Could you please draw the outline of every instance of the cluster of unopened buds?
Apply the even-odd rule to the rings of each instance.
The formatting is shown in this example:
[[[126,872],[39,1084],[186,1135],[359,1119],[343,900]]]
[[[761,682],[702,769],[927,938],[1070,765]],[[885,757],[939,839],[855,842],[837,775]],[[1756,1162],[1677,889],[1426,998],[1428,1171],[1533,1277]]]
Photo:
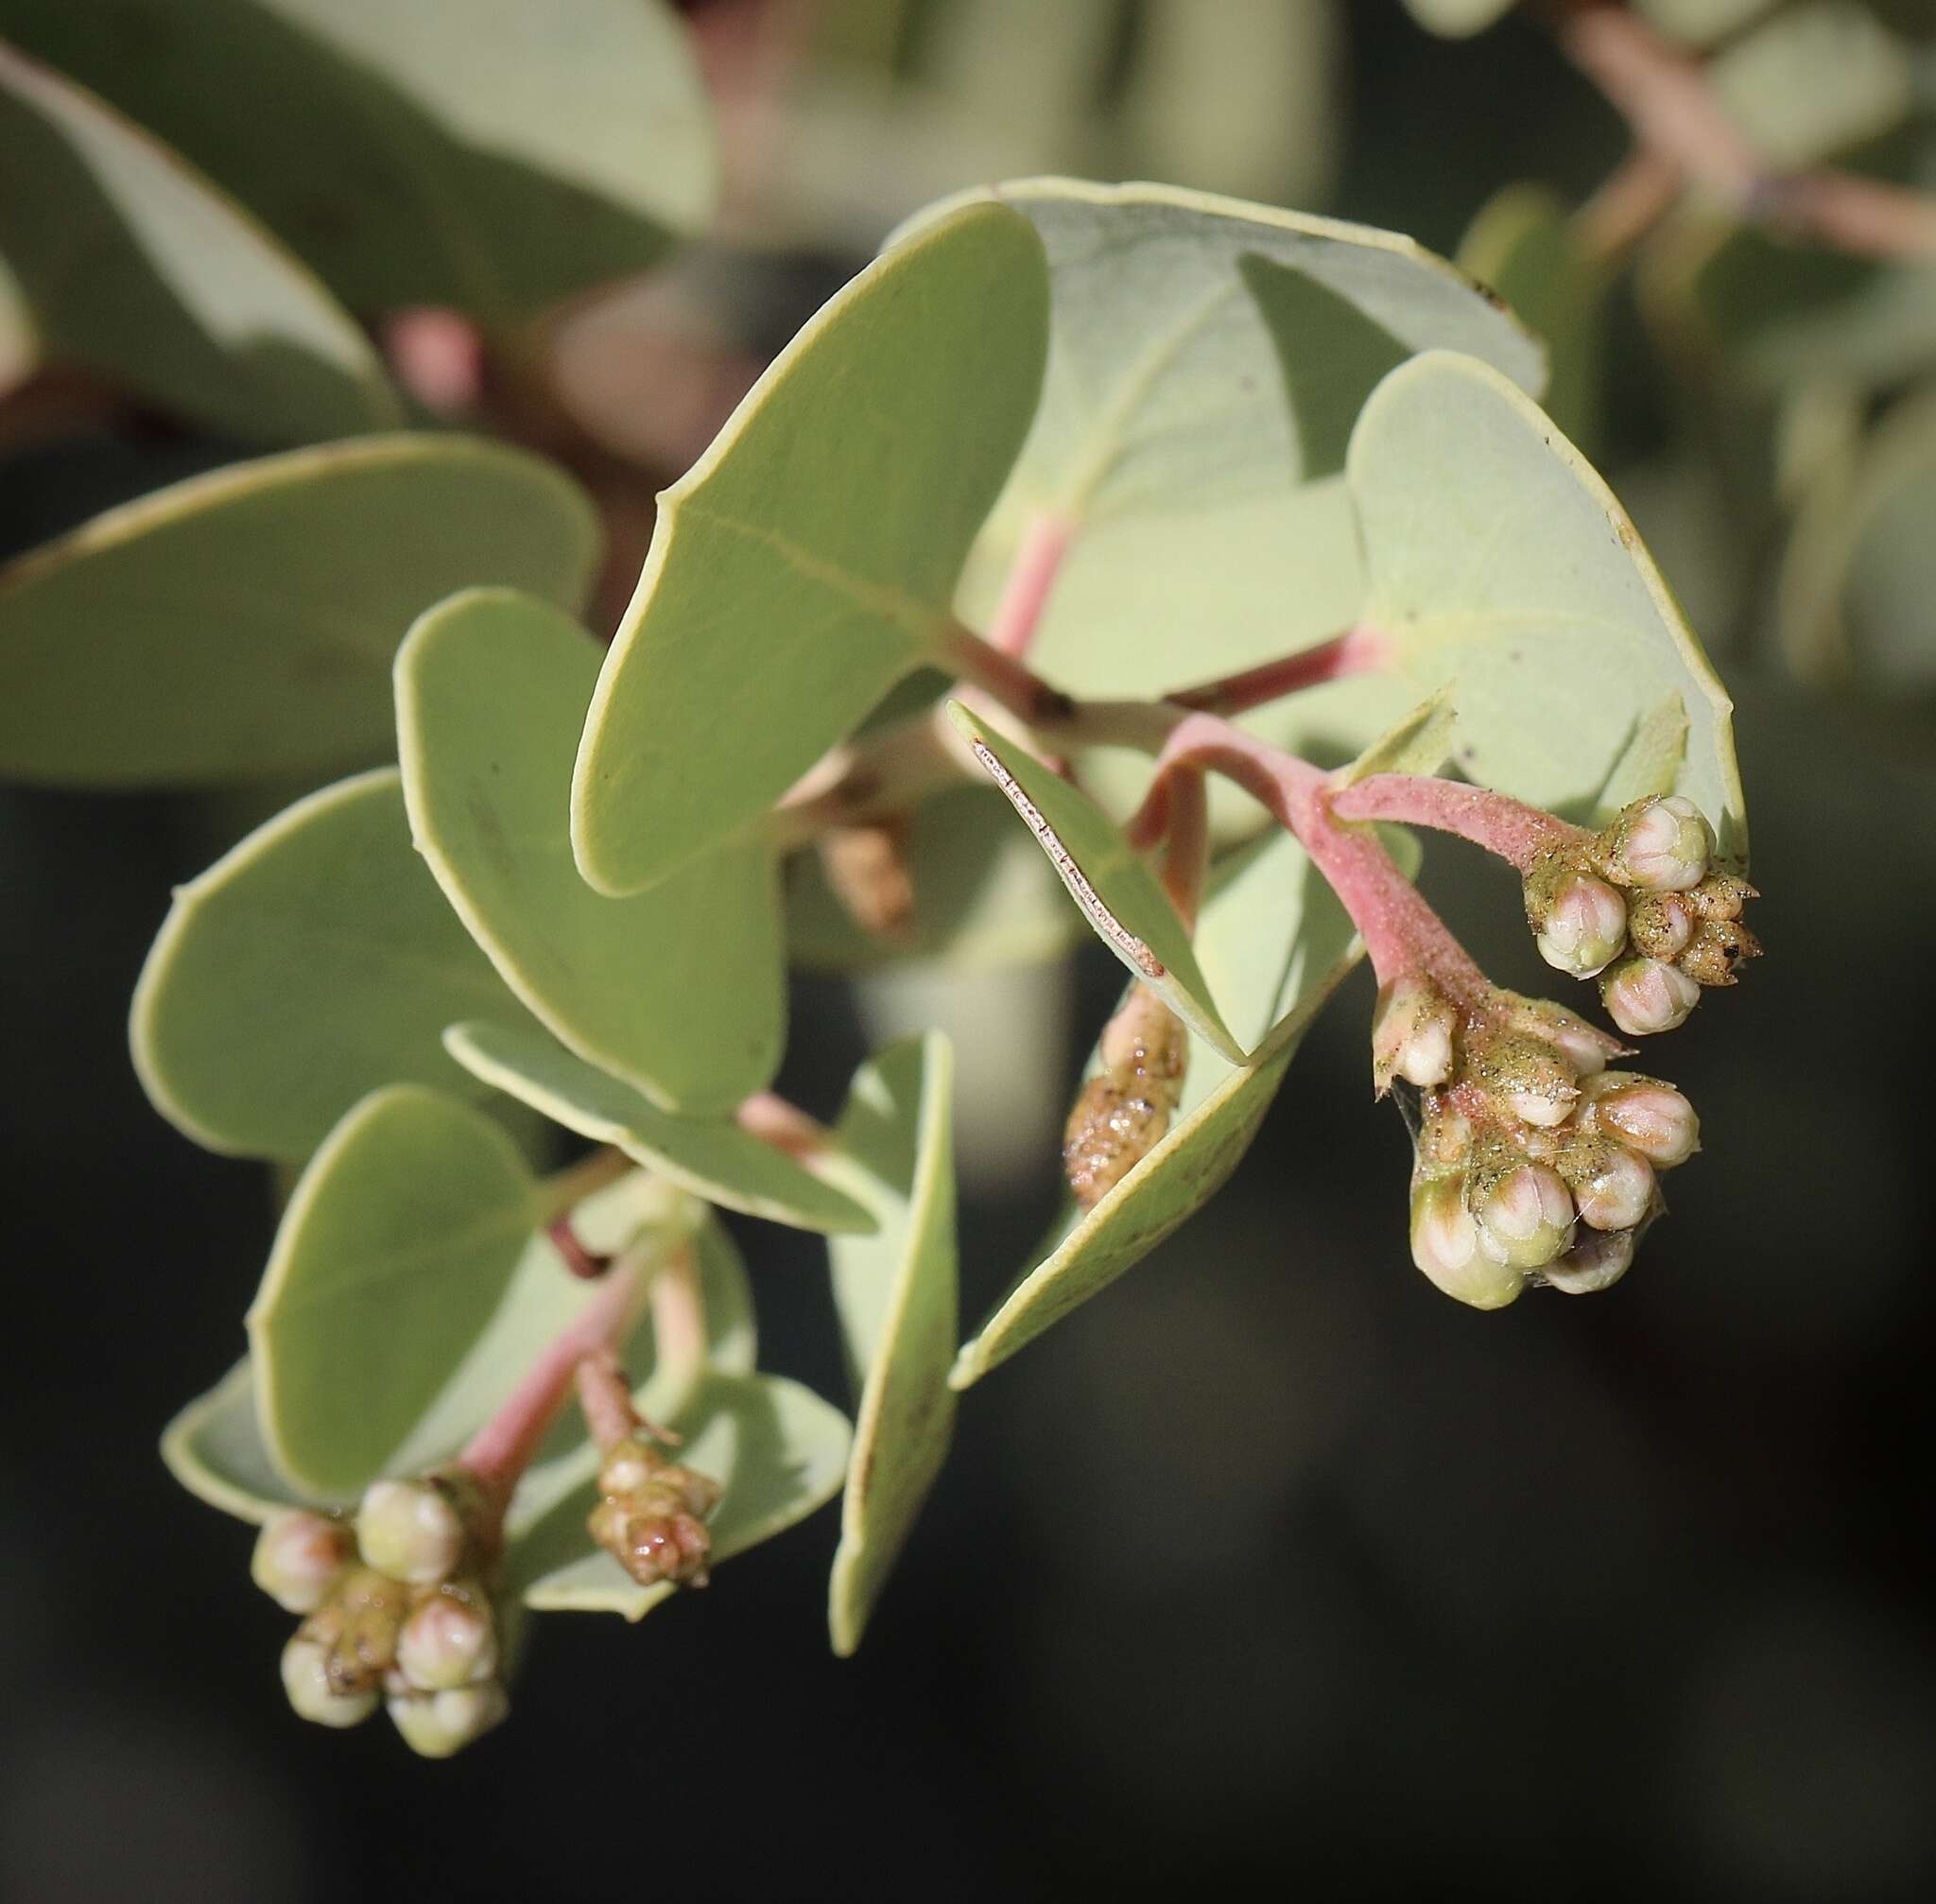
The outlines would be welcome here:
[[[338,1729],[359,1724],[383,1705],[403,1739],[422,1757],[447,1757],[499,1723],[510,1708],[502,1679],[499,1622],[490,1585],[497,1552],[496,1515],[478,1482],[454,1468],[414,1480],[380,1480],[368,1489],[354,1517],[308,1510],[284,1511],[263,1526],[253,1553],[252,1578],[286,1610],[305,1617],[282,1654],[282,1678],[290,1705],[303,1719]]]
[[[704,1586],[711,1549],[705,1520],[718,1501],[721,1490],[715,1480],[667,1461],[640,1435],[616,1441],[604,1451],[598,1477],[600,1498],[587,1522],[592,1536],[639,1585],[649,1586],[666,1582],[681,1585]]]
[[[1483,985],[1447,985],[1418,970],[1382,986],[1373,1032],[1374,1082],[1380,1096],[1401,1080],[1419,1091],[1409,1236],[1414,1262],[1442,1290],[1481,1309],[1503,1307],[1531,1284],[1584,1294],[1607,1289],[1626,1272],[1645,1227],[1665,1209],[1657,1176],[1687,1160],[1699,1147],[1699,1121],[1686,1097],[1664,1081],[1607,1066],[1630,1049],[1564,1007]],[[1598,977],[1609,1015],[1630,1036],[1656,1034],[1683,1023],[1705,985],[1734,984],[1738,964],[1761,949],[1738,917],[1752,887],[1713,863],[1714,837],[1690,801],[1667,795],[1635,802],[1599,833],[1577,835],[1539,855],[1524,879],[1527,914],[1547,962],[1580,978]]]

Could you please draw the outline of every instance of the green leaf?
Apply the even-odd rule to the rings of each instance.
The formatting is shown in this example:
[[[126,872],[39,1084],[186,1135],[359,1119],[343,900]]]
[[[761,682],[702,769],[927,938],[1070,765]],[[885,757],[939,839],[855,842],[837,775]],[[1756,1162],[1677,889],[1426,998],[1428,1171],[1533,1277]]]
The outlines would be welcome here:
[[[915,915],[906,931],[889,936],[869,931],[854,919],[832,891],[818,852],[811,849],[791,856],[786,870],[786,951],[793,963],[818,972],[845,973],[910,961],[929,960],[953,970],[973,971],[1055,959],[1080,941],[1082,927],[1067,905],[1061,884],[1035,846],[1016,830],[1006,802],[991,788],[960,787],[945,788],[922,802],[911,815],[903,855],[914,894]]]
[[[1094,930],[1135,977],[1148,985],[1202,1038],[1234,1063],[1244,1055],[1219,1013],[1191,946],[1190,935],[1153,873],[1118,828],[1087,796],[987,726],[959,702],[950,702],[949,715],[1038,841]]]
[[[182,482],[119,508],[0,570],[0,667],[9,690],[0,701],[0,774],[58,785],[135,786],[221,781],[334,767],[391,744],[390,660],[416,614],[459,586],[489,581],[518,586],[575,608],[589,586],[599,541],[596,513],[581,490],[553,465],[513,449],[459,437],[421,435],[368,439],[251,461]]]
[[[410,842],[398,772],[389,768],[352,778],[305,797],[247,838],[177,893],[135,987],[130,1033],[135,1067],[154,1106],[189,1137],[216,1151],[295,1160],[314,1151],[351,1104],[380,1084],[411,1082],[477,1097],[476,1083],[445,1054],[441,1031],[451,1020],[488,1013],[519,1021],[523,1014],[443,899]]]
[[[1549,373],[1542,406],[1574,441],[1592,452],[1601,441],[1601,383],[1604,368],[1604,305],[1612,276],[1581,250],[1564,200],[1545,187],[1514,184],[1489,199],[1467,231],[1458,252],[1458,264],[1500,295],[1546,345]]]
[[[1407,9],[1420,24],[1433,33],[1451,38],[1470,37],[1488,28],[1511,9],[1515,0],[1403,0]]]
[[[0,245],[41,359],[98,373],[204,426],[245,441],[295,441],[395,425],[401,409],[364,335],[310,272],[216,189],[146,132],[57,74],[0,43],[0,173],[23,183],[0,198]]]
[[[1442,688],[1396,723],[1333,776],[1334,786],[1346,788],[1374,773],[1396,772],[1419,775],[1437,775],[1453,753],[1457,739],[1457,706],[1451,691]]]
[[[671,1425],[683,1438],[680,1462],[724,1482],[725,1493],[709,1525],[716,1566],[787,1529],[831,1498],[840,1486],[851,1439],[846,1418],[805,1388],[782,1377],[709,1374]],[[591,1542],[583,1523],[596,1497],[590,1483],[554,1508],[507,1556],[507,1584],[533,1610],[614,1611],[635,1621],[676,1590],[666,1584],[641,1588]]]
[[[711,214],[717,177],[703,91],[683,24],[656,0],[573,0],[567,32],[549,9],[502,0],[118,0],[111,9],[54,0],[4,0],[0,22],[20,42],[122,106],[224,183],[361,311],[422,304],[452,305],[506,324],[595,284],[647,268],[678,233],[697,229]]]
[[[1778,597],[1782,643],[1789,665],[1803,678],[1819,685],[1854,685],[1879,698],[1927,698],[1936,686],[1936,651],[1928,636],[1928,605],[1936,597],[1936,539],[1929,531],[1936,502],[1936,397],[1924,391],[1893,408],[1863,445],[1851,479],[1820,482],[1799,513],[1784,563]]]
[[[785,972],[775,854],[756,841],[722,846],[638,897],[609,899],[583,883],[572,857],[568,822],[572,763],[599,668],[600,649],[574,621],[544,604],[507,591],[465,591],[422,616],[397,654],[395,680],[399,747],[415,840],[449,900],[512,991],[573,1052],[645,1091],[666,1110],[723,1112],[770,1081],[785,1044]]]
[[[1678,787],[1716,823],[1724,856],[1745,858],[1748,832],[1729,719],[1732,705],[1623,510],[1592,469],[1525,394],[1485,365],[1445,353],[1418,356],[1388,377],[1364,409],[1352,446],[1348,478],[1357,503],[1372,581],[1363,617],[1394,642],[1399,671],[1419,692],[1452,685],[1460,715],[1460,763],[1473,779],[1553,810],[1588,812],[1639,721],[1671,691],[1682,695],[1692,723]]]
[[[1726,37],[1774,4],[1774,0],[1635,0],[1635,8],[1671,37],[1690,45],[1703,45]]]
[[[1605,826],[1627,805],[1642,798],[1672,791],[1685,760],[1690,722],[1679,691],[1670,693],[1636,721],[1629,741],[1602,787],[1589,823],[1597,827]]]
[[[729,1119],[683,1117],[661,1112],[632,1088],[556,1046],[535,1030],[465,1022],[448,1028],[444,1040],[452,1056],[477,1079],[508,1093],[565,1127],[596,1141],[614,1145],[638,1161],[713,1203],[778,1222],[819,1231],[869,1230],[873,1217],[849,1195]]]
[[[353,1496],[385,1468],[489,1323],[513,1273],[535,1217],[533,1185],[511,1140],[484,1114],[418,1085],[398,1085],[375,1091],[350,1111],[311,1160],[285,1211],[262,1286],[248,1317],[262,1428],[275,1466],[301,1486],[330,1497]]]
[[[829,1619],[834,1651],[852,1655],[947,1453],[956,1405],[947,1382],[958,1336],[957,1253],[951,1131],[952,1051],[939,1031],[891,1045],[857,1072],[838,1129],[845,1157],[855,1165],[855,1193],[873,1209],[881,1226],[874,1237],[837,1238],[830,1245],[833,1289],[857,1404],[842,1513],[841,1537],[830,1579]]]
[[[277,1471],[268,1453],[257,1411],[255,1381],[251,1359],[245,1357],[212,1389],[190,1402],[172,1419],[162,1436],[161,1454],[170,1473],[186,1490],[214,1508],[258,1526],[287,1506],[322,1504],[316,1498],[294,1487]]]
[[[641,585],[604,666],[576,770],[572,825],[579,868],[599,890],[618,894],[651,886],[752,821],[945,638],[961,563],[1010,468],[1034,408],[1046,344],[1046,289],[1040,246],[1025,219],[996,206],[972,206],[875,261],[820,312],[771,366],[696,467],[664,496]]]
[[[1039,624],[1030,659],[1047,678],[1078,695],[1147,696],[1256,664],[1334,635],[1355,620],[1365,588],[1350,500],[1335,472],[1339,441],[1394,352],[1450,346],[1481,356],[1532,389],[1544,381],[1541,350],[1515,321],[1454,268],[1402,235],[1169,186],[1036,178],[982,190],[1028,216],[1045,241],[1051,275],[1051,338],[1041,407],[1011,478],[972,555],[958,604],[966,622],[986,629],[1023,539],[1043,519],[1063,524],[1073,535]],[[1244,718],[1245,727],[1302,753],[1343,758],[1417,699],[1389,681],[1365,676],[1316,689]],[[1254,823],[1254,812],[1221,786],[1211,788],[1219,834]],[[1108,805],[1127,782],[1108,757],[1084,764],[1085,780]]]

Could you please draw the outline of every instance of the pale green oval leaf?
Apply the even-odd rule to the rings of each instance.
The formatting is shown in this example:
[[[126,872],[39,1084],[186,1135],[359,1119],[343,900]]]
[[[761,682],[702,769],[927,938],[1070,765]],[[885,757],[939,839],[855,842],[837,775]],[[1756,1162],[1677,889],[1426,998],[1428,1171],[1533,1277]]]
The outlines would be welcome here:
[[[968,208],[877,260],[832,300],[780,355],[696,467],[664,496],[641,585],[601,673],[573,782],[573,838],[580,870],[599,890],[619,894],[649,886],[751,822],[944,639],[963,559],[1011,464],[1034,408],[1046,347],[1046,286],[1040,245],[1025,219],[996,206]]]
[[[101,515],[76,532],[0,569],[0,774],[53,784],[131,786],[231,780],[336,767],[391,743],[391,656],[416,614],[462,585],[501,582],[576,608],[590,584],[600,534],[587,496],[556,467],[515,449],[455,435],[372,438],[246,462],[178,484]]]
[[[491,1024],[467,1023],[451,1026],[444,1034],[448,1050],[473,1076],[531,1106],[555,1121],[596,1141],[615,1145],[636,1160],[715,1203],[791,1226],[820,1231],[869,1230],[875,1220],[853,1197],[730,1120],[683,1117],[662,1112],[631,1087],[558,1047],[540,1032]]]
[[[1670,691],[1682,695],[1692,723],[1677,789],[1694,800],[1718,829],[1723,855],[1745,859],[1748,831],[1729,718],[1732,705],[1626,514],[1601,479],[1532,402],[1496,372],[1472,359],[1437,352],[1414,358],[1385,380],[1359,417],[1348,474],[1360,516],[1372,584],[1363,615],[1395,644],[1398,670],[1420,692],[1449,684],[1460,711],[1460,764],[1472,779],[1553,810],[1589,812],[1638,724]]]
[[[205,1503],[244,1521],[259,1525],[288,1506],[329,1504],[296,1488],[278,1472],[268,1455],[257,1413],[255,1381],[251,1359],[245,1357],[213,1388],[184,1406],[164,1429],[160,1445],[164,1465],[182,1487]]]
[[[709,1374],[670,1426],[683,1437],[679,1461],[725,1482],[725,1493],[709,1524],[716,1566],[787,1529],[830,1499],[840,1487],[852,1438],[846,1418],[811,1392],[784,1377]],[[558,1506],[507,1554],[507,1584],[533,1610],[613,1611],[635,1621],[676,1590],[666,1584],[642,1588],[628,1578],[609,1555],[594,1548],[583,1524],[596,1497],[589,1484]]]
[[[1038,850],[1016,828],[1006,803],[994,788],[958,786],[931,795],[913,810],[902,854],[914,896],[915,915],[905,930],[888,936],[868,930],[842,906],[830,885],[818,852],[810,848],[789,857],[785,878],[787,955],[795,965],[819,972],[847,973],[912,961],[931,961],[951,970],[975,971],[1058,958],[1081,939],[1081,922],[1071,913],[1060,882]]]
[[[833,1290],[857,1403],[842,1512],[841,1535],[829,1584],[829,1622],[834,1652],[844,1657],[853,1653],[948,1451],[957,1404],[947,1382],[958,1338],[956,1208],[951,1134],[952,1053],[943,1034],[932,1032],[895,1044],[869,1062],[855,1078],[837,1131],[856,1195],[872,1209],[881,1226],[874,1237],[835,1238],[830,1245]]]
[[[22,43],[116,102],[223,182],[361,311],[413,304],[453,305],[504,324],[593,285],[648,268],[663,254],[674,233],[697,229],[710,214],[717,182],[705,97],[683,25],[658,0],[573,0],[566,31],[555,9],[509,0],[123,0],[109,8],[51,0],[6,0],[0,18]]]
[[[275,1466],[299,1485],[324,1496],[347,1497],[383,1471],[491,1320],[515,1270],[534,1219],[533,1184],[512,1142],[493,1120],[455,1099],[413,1084],[375,1091],[349,1112],[312,1159],[284,1213],[260,1291],[247,1318],[263,1433]]]
[[[296,803],[178,891],[135,987],[130,1034],[134,1065],[153,1104],[184,1134],[215,1151],[288,1159],[306,1157],[352,1103],[381,1084],[412,1082],[476,1097],[476,1082],[445,1054],[441,1032],[453,1019],[486,1014],[524,1017],[412,850],[398,773],[387,768],[328,787]]]
[[[245,441],[298,441],[394,426],[401,409],[364,335],[310,272],[217,190],[147,133],[61,77],[0,42],[0,175],[19,182],[0,197],[0,245],[42,360],[94,372],[210,429]]]
[[[1089,798],[1012,742],[994,733],[959,702],[950,702],[949,716],[1032,834],[1096,933],[1135,977],[1158,994],[1193,1030],[1233,1063],[1245,1055],[1223,1021],[1191,948],[1190,935],[1154,874],[1115,823]]]
[[[1678,780],[1685,754],[1690,723],[1681,693],[1674,690],[1636,720],[1628,743],[1608,775],[1587,823],[1599,828],[1607,824],[1627,805],[1641,798],[1671,792]]]
[[[645,1091],[667,1111],[724,1112],[770,1081],[784,1048],[786,998],[776,857],[757,841],[721,846],[642,895],[614,900],[586,886],[572,857],[568,822],[572,764],[601,660],[596,643],[556,609],[507,591],[466,591],[419,619],[397,654],[395,683],[400,759],[415,840],[446,895],[512,991],[573,1052]]]

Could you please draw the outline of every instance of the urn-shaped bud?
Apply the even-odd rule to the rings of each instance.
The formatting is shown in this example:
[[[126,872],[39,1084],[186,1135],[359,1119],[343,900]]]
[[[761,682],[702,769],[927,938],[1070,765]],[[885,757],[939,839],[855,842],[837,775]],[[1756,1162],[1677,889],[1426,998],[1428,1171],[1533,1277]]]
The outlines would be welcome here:
[[[1644,957],[1671,962],[1685,948],[1695,926],[1695,915],[1689,904],[1692,894],[1655,891],[1636,893],[1628,913],[1629,936],[1634,950]]]
[[[1590,874],[1575,871],[1564,874],[1537,895],[1539,907],[1535,921],[1537,949],[1548,964],[1578,978],[1595,976],[1622,952],[1627,939],[1629,909],[1617,889]],[[1528,889],[1530,914],[1532,888]]]
[[[1568,1294],[1596,1293],[1617,1282],[1631,1265],[1635,1251],[1635,1233],[1632,1230],[1609,1232],[1588,1231],[1571,1250],[1546,1265],[1541,1273],[1548,1285]]]
[[[278,1514],[263,1525],[252,1552],[251,1570],[253,1583],[290,1613],[309,1614],[322,1603],[338,1574],[352,1559],[354,1550],[350,1528],[331,1516],[305,1510],[292,1510]]]
[[[1465,1204],[1462,1175],[1456,1174],[1423,1179],[1414,1186],[1411,1202],[1410,1244],[1413,1262],[1439,1290],[1455,1299],[1480,1309],[1500,1308],[1516,1298],[1524,1288],[1524,1273],[1487,1255],[1480,1248],[1478,1225]]]
[[[1653,891],[1685,891],[1699,885],[1706,874],[1714,844],[1713,835],[1698,806],[1681,795],[1646,798],[1628,806],[1601,835],[1608,870],[1623,884]]]
[[[439,1587],[419,1603],[403,1625],[396,1647],[396,1665],[413,1688],[436,1690],[465,1687],[490,1678],[497,1670],[498,1656],[495,1624],[488,1599],[478,1586]]]
[[[1408,974],[1380,988],[1373,1025],[1374,1087],[1381,1098],[1397,1078],[1426,1090],[1446,1082],[1453,1073],[1458,1019],[1457,1008],[1430,979],[1418,974]]]
[[[1762,948],[1755,935],[1737,920],[1705,920],[1694,928],[1688,943],[1675,961],[1680,971],[1702,986],[1715,987],[1731,986],[1737,982],[1738,965],[1760,955]]]
[[[1646,1157],[1622,1144],[1600,1135],[1583,1134],[1568,1147],[1564,1159],[1564,1175],[1571,1188],[1581,1220],[1592,1228],[1609,1233],[1636,1227],[1644,1219],[1654,1195],[1654,1173]]]
[[[463,1517],[449,1491],[429,1480],[380,1480],[367,1490],[356,1515],[355,1533],[364,1560],[393,1579],[419,1585],[436,1584],[453,1576],[463,1557],[466,1534]]]
[[[415,1754],[429,1758],[446,1758],[480,1738],[507,1718],[510,1706],[504,1687],[494,1679],[459,1688],[395,1696],[388,1701],[388,1711],[401,1737]]]
[[[1631,958],[1616,964],[1600,976],[1602,1002],[1618,1029],[1634,1036],[1653,1035],[1672,1030],[1685,1021],[1701,997],[1698,982],[1672,965],[1647,958]]]
[[[329,1649],[320,1641],[299,1633],[285,1647],[281,1663],[282,1681],[289,1704],[298,1716],[313,1722],[338,1729],[355,1725],[371,1716],[380,1697],[373,1684],[349,1690],[338,1689],[330,1670]]]
[[[1658,1169],[1671,1168],[1686,1161],[1699,1148],[1699,1118],[1687,1098],[1669,1084],[1634,1073],[1608,1070],[1582,1086],[1590,1102],[1590,1115],[1594,1127],[1609,1134],[1648,1159]]]
[[[1552,1047],[1562,1057],[1577,1078],[1586,1078],[1602,1070],[1613,1059],[1624,1054],[1629,1048],[1580,1014],[1553,1001],[1500,992],[1508,1024],[1515,1031]]]
[[[1553,1129],[1566,1120],[1579,1096],[1576,1071],[1557,1050],[1539,1039],[1505,1032],[1471,1042],[1467,1055],[1467,1077],[1507,1116],[1539,1129]]]
[[[1481,1252],[1496,1262],[1520,1272],[1542,1267],[1567,1248],[1575,1215],[1573,1201],[1564,1180],[1547,1165],[1525,1163],[1484,1173],[1475,1184],[1472,1198]]]

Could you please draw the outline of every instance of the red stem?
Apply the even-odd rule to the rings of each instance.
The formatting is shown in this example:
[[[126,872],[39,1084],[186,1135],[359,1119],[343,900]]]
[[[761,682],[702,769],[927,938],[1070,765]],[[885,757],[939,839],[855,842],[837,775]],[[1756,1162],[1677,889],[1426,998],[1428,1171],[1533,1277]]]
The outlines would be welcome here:
[[[1517,799],[1470,785],[1429,776],[1379,772],[1336,791],[1330,797],[1330,809],[1339,820],[1356,823],[1378,821],[1422,825],[1463,838],[1510,863],[1524,875],[1546,853],[1583,843],[1591,835]]]
[[[834,1141],[830,1133],[813,1118],[772,1091],[763,1091],[745,1099],[736,1108],[734,1116],[740,1128],[790,1157],[804,1160],[825,1151]]]
[[[1391,657],[1391,643],[1377,629],[1357,625],[1323,643],[1234,674],[1207,681],[1166,696],[1173,704],[1194,710],[1232,717],[1302,690],[1357,674],[1383,670]]]
[[[1202,771],[1182,767],[1168,775],[1167,835],[1162,872],[1164,887],[1186,926],[1194,927],[1209,855],[1208,794]]]
[[[1005,584],[987,636],[990,647],[1006,656],[1021,661],[1031,646],[1057,575],[1073,539],[1072,526],[1052,514],[1040,514],[1030,522]]]

